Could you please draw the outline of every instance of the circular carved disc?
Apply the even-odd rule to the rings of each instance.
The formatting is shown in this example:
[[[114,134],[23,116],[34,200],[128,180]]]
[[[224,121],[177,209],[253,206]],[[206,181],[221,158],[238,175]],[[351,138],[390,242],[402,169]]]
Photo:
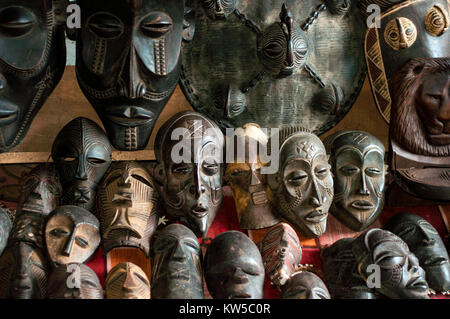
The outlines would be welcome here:
[[[194,38],[189,42],[183,44],[183,68],[181,86],[187,98],[195,110],[213,119],[222,127],[237,127],[249,122],[258,123],[261,127],[302,126],[317,134],[322,134],[337,124],[350,109],[359,93],[365,78],[364,37],[366,27],[359,15],[356,1],[351,1],[351,6],[344,15],[333,15],[328,8],[322,11],[306,31],[301,28],[323,2],[316,0],[274,0],[270,1],[258,0],[236,0],[236,10],[225,19],[211,19],[200,1],[195,5],[196,27]],[[307,44],[308,52],[304,63],[295,60],[296,69],[291,75],[282,77],[274,73],[270,63],[265,60],[263,48],[268,48],[271,42],[267,40],[272,29],[282,30],[280,16],[283,3],[285,2],[293,20],[293,28],[294,50],[299,54],[302,46],[298,41],[298,36],[302,34]],[[311,68],[320,80],[316,82],[307,70]],[[283,36],[278,42],[283,46],[287,41]],[[278,47],[271,47],[273,54],[277,54]],[[250,88],[248,92],[242,92],[246,88]]]

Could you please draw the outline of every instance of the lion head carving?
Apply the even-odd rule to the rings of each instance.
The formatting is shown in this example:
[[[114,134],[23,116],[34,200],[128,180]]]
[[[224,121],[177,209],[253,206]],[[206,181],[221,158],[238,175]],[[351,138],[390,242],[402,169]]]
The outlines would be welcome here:
[[[438,157],[450,156],[450,58],[416,58],[408,61],[392,79],[392,92],[393,100],[391,116],[390,136],[404,149],[415,154]]]

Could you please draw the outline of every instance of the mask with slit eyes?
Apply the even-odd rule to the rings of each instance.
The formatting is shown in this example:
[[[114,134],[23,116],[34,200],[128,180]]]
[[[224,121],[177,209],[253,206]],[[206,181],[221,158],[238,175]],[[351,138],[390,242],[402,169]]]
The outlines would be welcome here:
[[[270,183],[278,212],[306,237],[316,237],[325,233],[328,214],[333,198],[333,181],[324,145],[318,137],[312,133],[299,131],[293,133],[289,130],[280,132],[280,158],[279,162],[280,168],[277,174],[270,177]]]
[[[48,255],[53,263],[57,266],[72,263],[83,263],[89,259],[94,253],[99,245],[100,239],[99,222],[95,216],[88,211],[80,207],[67,205],[68,206],[61,206],[56,209],[48,216],[45,228],[45,237]]]
[[[238,231],[227,231],[216,236],[212,241],[208,247],[205,256],[204,268],[205,280],[209,291],[214,299],[262,299],[263,295],[265,272],[261,255],[257,247],[249,237]]]
[[[105,295],[106,299],[150,299],[150,283],[145,273],[141,268],[134,264],[129,262],[125,262],[117,265],[110,270],[105,281]]]
[[[151,291],[152,298],[157,299],[204,299],[203,284],[202,259],[202,253],[196,236],[190,229],[181,224],[171,224],[155,234],[152,238],[151,249],[151,267],[152,271],[151,280],[152,284]]]
[[[148,257],[150,247],[150,239],[157,227],[159,202],[159,197],[153,179],[145,168],[136,162],[120,162],[113,164],[100,185],[97,198],[98,210],[102,230],[103,250],[104,254],[116,247],[130,246],[139,248],[143,250]]]
[[[135,0],[117,1],[96,1],[78,0],[82,13],[81,29],[77,31],[77,76],[81,89],[95,109],[101,119],[112,144],[118,149],[131,151],[145,148],[151,135],[154,126],[163,108],[174,91],[178,81],[181,67],[180,51],[183,36],[192,37],[193,23],[184,22],[185,7],[184,0],[144,1]]]
[[[385,150],[383,144],[375,137],[368,133],[360,131],[342,131],[327,137],[324,143],[330,156],[330,161],[334,178],[334,197],[330,212],[344,225],[355,231],[360,231],[366,228],[376,221],[384,206],[385,169],[384,158]]]
[[[409,249],[406,243],[399,237],[389,231],[374,228],[360,235],[352,244],[352,250],[355,257],[360,277],[367,281],[368,276],[374,271],[369,271],[368,266],[371,265],[379,266],[380,272],[380,287],[375,289],[380,293],[392,299],[428,299],[428,285],[425,279],[425,272],[421,267],[417,258]]]
[[[52,148],[52,157],[59,175],[63,190],[62,205],[75,205],[91,211],[95,210],[95,198],[98,184],[105,174],[111,163],[112,147],[108,139],[101,128],[94,122],[89,119],[80,117],[73,120],[63,127],[55,139]]]
[[[240,0],[202,0],[202,3],[208,17],[214,20],[226,19],[233,13],[236,8],[236,2]]]
[[[95,272],[87,266],[83,264],[71,263],[72,264],[62,265],[54,269],[49,278],[48,282],[47,297],[50,299],[103,299],[103,289],[99,280]],[[68,287],[71,282],[72,287]]]
[[[411,213],[400,213],[391,218],[384,226],[384,229],[389,230],[404,240],[411,251],[419,259],[419,263],[426,273],[426,280],[430,288],[438,292],[448,292],[450,289],[450,266],[448,253],[444,244],[439,234],[435,228],[423,218]]]
[[[222,186],[222,157],[224,141],[223,134],[214,122],[196,112],[187,111],[176,114],[165,123],[159,130],[155,142],[155,153],[158,164],[154,171],[155,179],[163,186],[160,193],[166,213],[191,229],[199,238],[206,235],[223,201]]]
[[[53,0],[4,0],[0,5],[0,64],[0,152],[6,152],[18,145],[24,138],[34,118],[61,78],[65,67],[66,59],[64,27],[56,15]]]
[[[304,271],[300,271],[293,274],[282,288],[281,290],[280,299],[331,299],[330,295],[327,288],[325,284],[320,277],[311,272]]]
[[[288,223],[279,223],[271,228],[260,243],[258,244],[263,260],[266,273],[272,283],[279,287],[283,286],[292,274],[294,273],[300,262],[302,257],[302,248],[298,237],[294,229]]]

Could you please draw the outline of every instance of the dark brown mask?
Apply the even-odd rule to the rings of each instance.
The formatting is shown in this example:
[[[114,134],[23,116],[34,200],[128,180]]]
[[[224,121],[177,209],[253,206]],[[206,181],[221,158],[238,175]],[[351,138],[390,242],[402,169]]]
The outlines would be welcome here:
[[[272,227],[259,244],[258,246],[262,256],[266,273],[272,283],[279,287],[284,285],[291,275],[294,273],[300,262],[302,257],[302,248],[298,237],[294,229],[288,223],[281,223]]]
[[[261,255],[256,245],[244,234],[238,231],[227,231],[215,237],[208,247],[205,255],[204,270],[206,283],[211,296],[215,299],[262,299],[263,295],[264,279],[265,272]]]
[[[62,205],[76,205],[93,212],[95,206],[95,198],[98,184],[105,174],[111,163],[112,148],[108,139],[101,128],[94,121],[80,117],[73,120],[63,127],[55,139],[52,148],[52,158],[55,163],[59,175],[63,190]]]
[[[358,272],[365,281],[369,274],[367,270],[369,265],[375,265],[380,267],[380,287],[375,289],[380,293],[392,299],[428,299],[428,285],[425,279],[425,272],[420,266],[417,258],[409,249],[406,243],[399,237],[388,231],[374,228],[360,235],[352,244],[352,250],[358,266]]]
[[[66,63],[65,40],[63,24],[58,24],[52,0],[5,0],[0,3],[0,62],[0,152],[6,152],[18,145],[24,138],[34,118],[47,98],[61,79]]]
[[[430,288],[438,292],[448,292],[450,289],[450,265],[448,253],[442,240],[439,234],[433,226],[424,219],[412,213],[400,213],[391,218],[384,226],[384,229],[389,230],[404,240],[411,251],[419,259],[419,263],[426,273],[426,280]]]
[[[171,224],[155,234],[152,239],[151,254],[151,259],[152,279],[151,296],[155,299],[204,299],[203,284],[202,259],[202,253],[196,236],[190,229],[183,225],[179,224]]]
[[[150,299],[150,283],[145,273],[141,268],[134,264],[129,262],[121,263],[117,265],[109,271],[105,283],[105,293],[106,299]]]
[[[1,256],[7,244],[10,233],[12,229],[12,224],[11,217],[8,213],[6,209],[2,208],[0,208],[0,256]]]
[[[83,264],[71,263],[72,264],[62,265],[53,270],[48,281],[47,297],[50,299],[103,299],[103,289],[95,272],[87,266]]]
[[[150,248],[150,239],[156,229],[158,220],[159,198],[153,179],[145,168],[136,162],[119,162],[113,164],[103,180],[98,192],[97,200],[99,217],[102,230],[103,250],[104,254],[116,247],[136,247],[142,249],[148,257]]]
[[[320,277],[311,272],[305,271],[301,271],[293,274],[282,288],[280,298],[283,299],[331,299],[330,295],[326,286]]]
[[[89,259],[94,253],[99,245],[100,241],[100,237],[99,222],[93,214],[86,210],[80,207],[67,205],[68,206],[61,206],[54,210],[48,217],[45,229],[45,235],[47,251],[52,262],[57,266],[72,263],[83,263]]]
[[[165,123],[158,131],[155,144],[155,153],[158,164],[154,174],[157,181],[162,185],[161,194],[165,211],[169,216],[178,220],[192,230],[198,238],[205,236],[223,202],[222,185],[222,156],[224,141],[223,134],[215,123],[199,113],[187,111],[176,114]],[[175,158],[179,152],[181,148],[183,152],[183,157]],[[172,134],[176,135],[173,141]]]
[[[324,143],[330,156],[330,161],[334,178],[334,196],[332,205],[330,211],[341,223],[355,231],[362,231],[375,222],[382,211],[384,204],[385,174],[386,175],[384,160],[385,151],[382,143],[375,137],[368,133],[360,131],[341,131],[327,138]]]
[[[240,229],[258,229],[272,226],[280,221],[270,200],[267,193],[267,176],[261,173],[261,169],[264,165],[261,161],[259,155],[261,151],[266,150],[267,144],[267,136],[261,128],[257,124],[249,123],[236,130],[236,137],[233,136],[234,140],[227,142],[227,147],[231,147],[235,148],[226,151],[233,151],[234,159],[232,163],[226,163],[225,179],[229,184],[233,193],[240,225]],[[245,146],[245,157],[239,158],[238,150],[241,143]]]
[[[83,13],[81,22],[82,26],[77,35],[77,76],[81,89],[96,110],[114,147],[121,150],[139,150],[145,148],[150,137],[154,126],[163,108],[168,101],[176,86],[179,78],[181,65],[180,53],[184,28],[183,24],[185,11],[184,0],[144,1],[133,0],[121,1],[97,1],[77,0]]]

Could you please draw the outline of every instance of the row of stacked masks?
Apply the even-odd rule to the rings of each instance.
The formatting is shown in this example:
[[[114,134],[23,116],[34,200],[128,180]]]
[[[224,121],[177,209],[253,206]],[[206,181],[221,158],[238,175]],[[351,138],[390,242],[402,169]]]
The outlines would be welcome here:
[[[222,170],[221,149],[225,137],[215,123],[199,113],[188,111],[175,114],[158,131],[155,144],[156,165],[152,174],[138,162],[111,162],[112,147],[103,130],[93,121],[80,117],[69,122],[55,138],[52,149],[53,164],[38,165],[23,179],[21,197],[13,223],[6,210],[0,212],[0,298],[153,298],[196,299],[205,297],[203,280],[212,298],[263,298],[265,275],[281,291],[280,298],[428,298],[431,291],[447,293],[450,286],[450,269],[447,251],[436,229],[421,217],[407,212],[394,216],[384,227],[367,229],[377,219],[383,208],[385,165],[383,144],[373,136],[363,131],[342,131],[329,136],[323,142],[315,135],[300,128],[284,130],[279,134],[279,165],[276,173],[264,174],[260,145],[271,145],[265,132],[256,124],[248,124],[237,130],[234,139],[242,138],[245,146],[245,159],[232,158]],[[361,233],[355,238],[344,238],[321,250],[323,273],[301,264],[302,248],[297,232],[308,238],[321,236],[326,230],[328,211],[348,228]],[[269,229],[258,245],[241,231],[227,231],[215,236],[203,255],[199,242],[207,233],[223,201],[222,187],[224,180],[231,186],[241,230]],[[141,249],[151,260],[151,278],[138,266],[130,262],[120,263],[108,272],[103,289],[95,272],[85,264],[101,245],[105,255],[115,247],[133,247]],[[181,141],[191,141],[187,154],[190,160],[178,161],[173,154]],[[372,288],[367,283],[374,265],[379,266],[380,283]],[[165,215],[175,222],[157,230],[158,218]],[[74,270],[78,277],[73,279]]]

